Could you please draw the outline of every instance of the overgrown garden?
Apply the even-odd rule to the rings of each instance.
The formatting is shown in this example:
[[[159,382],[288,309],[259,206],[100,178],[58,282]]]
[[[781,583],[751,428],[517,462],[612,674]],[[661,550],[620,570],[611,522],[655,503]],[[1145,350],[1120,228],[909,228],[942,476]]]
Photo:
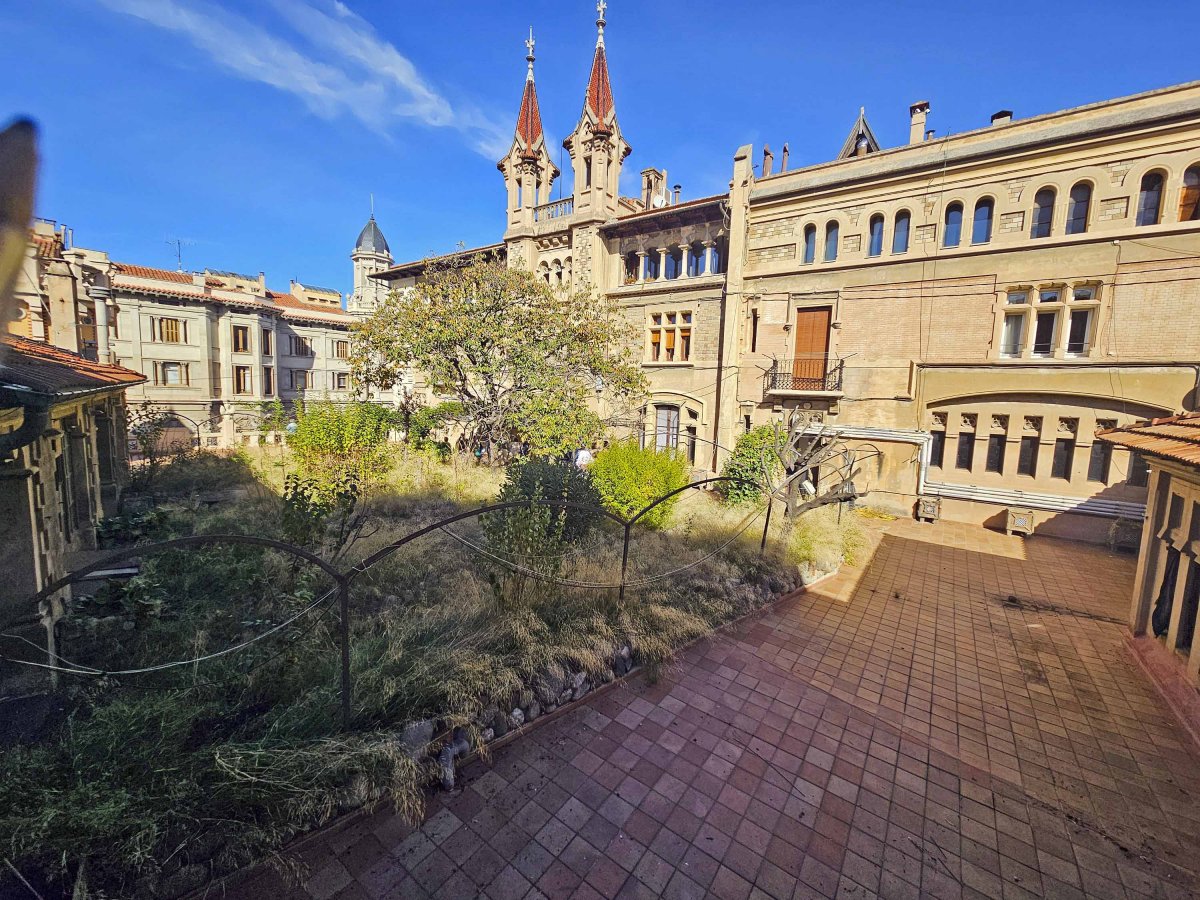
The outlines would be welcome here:
[[[314,401],[289,411],[267,410],[262,422],[287,441],[224,455],[193,452],[159,462],[149,485],[154,506],[105,523],[102,538],[113,550],[194,535],[244,535],[288,542],[346,571],[406,535],[487,503],[513,506],[446,525],[380,559],[353,581],[349,599],[352,703],[348,724],[340,718],[339,617],[329,574],[293,554],[272,546],[219,543],[142,552],[137,576],[103,582],[79,593],[59,627],[60,687],[46,695],[43,672],[26,675],[26,691],[46,698],[37,734],[0,756],[0,856],[47,897],[85,878],[94,897],[173,897],[262,857],[340,812],[382,799],[417,818],[428,786],[439,774],[424,751],[456,730],[474,747],[642,664],[652,678],[680,646],[798,586],[800,568],[829,569],[858,545],[854,513],[829,506],[793,521],[777,515],[762,551],[763,495],[756,487],[776,477],[763,433],[745,438],[728,469],[745,480],[718,492],[687,489],[641,518],[631,533],[624,593],[614,588],[623,569],[624,519],[689,482],[689,467],[681,455],[615,439],[585,471],[559,460],[560,452],[604,432],[587,411],[554,419],[541,411],[543,400],[588,409],[580,384],[550,383],[536,403],[474,393],[478,372],[459,383],[454,405],[388,412],[375,404]],[[524,443],[530,450],[502,467],[450,449],[464,433],[466,445]],[[428,363],[463,335],[428,344],[427,356],[388,364]],[[238,486],[239,498],[209,506],[203,496]],[[632,392],[634,387],[609,361],[604,377]],[[378,334],[360,352],[388,357]],[[573,358],[562,362],[565,382],[579,381]],[[415,309],[384,311],[402,320]]]

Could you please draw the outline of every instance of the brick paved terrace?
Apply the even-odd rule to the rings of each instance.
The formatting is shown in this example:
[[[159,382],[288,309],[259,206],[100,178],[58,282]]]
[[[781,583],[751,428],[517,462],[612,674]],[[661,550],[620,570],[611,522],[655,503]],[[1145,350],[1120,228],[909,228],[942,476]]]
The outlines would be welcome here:
[[[531,732],[467,769],[460,794],[436,796],[420,829],[408,828],[387,810],[354,818],[303,843],[296,854],[308,870],[302,886],[287,888],[274,872],[262,869],[231,892],[242,898],[596,897],[845,898],[1180,898],[1196,896],[1200,863],[1200,758],[1124,647],[1133,560],[1097,548],[1043,538],[1010,538],[967,525],[891,522],[872,560],[690,649],[656,685],[636,677]]]

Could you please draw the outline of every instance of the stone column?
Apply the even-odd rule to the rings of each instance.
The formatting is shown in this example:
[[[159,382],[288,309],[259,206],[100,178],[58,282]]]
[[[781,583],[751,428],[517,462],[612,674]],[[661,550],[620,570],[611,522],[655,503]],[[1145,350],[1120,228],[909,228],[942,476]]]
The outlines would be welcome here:
[[[715,241],[707,240],[703,242],[703,249],[704,247],[702,262],[699,274],[701,276],[708,275],[711,262],[712,251],[715,247]]]
[[[107,305],[111,293],[108,287],[94,285],[88,289],[88,293],[94,304],[97,347],[97,358],[102,363],[111,363],[109,337],[109,313]]]
[[[667,259],[669,252],[669,247],[665,247],[658,248],[659,260],[659,271],[656,281],[662,281],[666,280],[666,273]]]
[[[639,249],[636,253],[638,258],[637,269],[637,284],[643,284],[646,280],[646,269],[645,264],[647,256],[647,252]]]
[[[681,241],[680,247],[681,251],[681,266],[680,277],[684,278],[688,277],[688,268],[690,247],[687,241]]]

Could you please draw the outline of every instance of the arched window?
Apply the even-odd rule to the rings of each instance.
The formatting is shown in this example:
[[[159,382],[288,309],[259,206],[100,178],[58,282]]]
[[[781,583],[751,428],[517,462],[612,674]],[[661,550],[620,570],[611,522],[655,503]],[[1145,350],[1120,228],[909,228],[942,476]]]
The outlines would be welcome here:
[[[1066,225],[1066,234],[1081,234],[1087,231],[1092,191],[1092,186],[1086,182],[1080,182],[1073,186],[1070,192]]]
[[[708,270],[709,274],[721,274],[725,272],[726,266],[728,244],[726,238],[723,237],[716,240],[711,248],[711,256]]]
[[[1190,221],[1200,221],[1200,164],[1189,167],[1186,171],[1183,178],[1180,203],[1179,220],[1183,222]]]
[[[815,224],[808,224],[804,230],[804,238],[803,263],[813,263],[815,259],[816,234],[817,230]]]
[[[881,255],[883,247],[884,231],[884,218],[882,214],[877,214],[871,217],[869,224],[869,241],[868,256],[877,256]]]
[[[990,241],[992,234],[994,202],[991,198],[984,197],[980,199],[975,205],[973,217],[972,244],[984,244]]]
[[[836,221],[831,221],[827,223],[825,230],[825,240],[823,260],[827,262],[835,261],[837,259],[840,230],[839,225]]]
[[[1163,175],[1159,172],[1150,172],[1142,177],[1136,219],[1136,226],[1154,225],[1159,223],[1161,214],[1163,183]]]
[[[687,272],[689,277],[696,277],[707,271],[704,266],[706,249],[701,241],[697,241],[690,244],[689,249]]]
[[[956,201],[946,208],[943,241],[943,247],[957,247],[961,240],[961,233],[963,213],[963,205]]]
[[[898,254],[907,252],[909,245],[909,236],[911,221],[911,214],[905,209],[896,214],[894,224],[892,253]]]
[[[1036,193],[1034,200],[1034,206],[1030,233],[1030,237],[1035,239],[1049,237],[1052,232],[1053,215],[1056,198],[1056,191],[1052,188],[1043,188]]]

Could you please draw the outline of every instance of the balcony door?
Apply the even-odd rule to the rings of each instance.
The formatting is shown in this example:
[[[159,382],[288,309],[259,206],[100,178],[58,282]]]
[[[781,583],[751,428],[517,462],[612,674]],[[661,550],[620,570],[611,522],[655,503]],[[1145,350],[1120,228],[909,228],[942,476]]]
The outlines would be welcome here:
[[[795,327],[795,350],[792,372],[795,390],[824,390],[828,359],[831,307],[797,309]]]

